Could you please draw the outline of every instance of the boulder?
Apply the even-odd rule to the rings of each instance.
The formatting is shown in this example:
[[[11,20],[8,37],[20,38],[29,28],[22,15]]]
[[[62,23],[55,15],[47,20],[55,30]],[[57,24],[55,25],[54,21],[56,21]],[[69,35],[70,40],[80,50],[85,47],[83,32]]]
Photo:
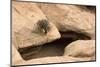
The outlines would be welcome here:
[[[70,5],[58,4],[35,3],[29,2],[23,2],[13,1],[12,4],[12,59],[13,65],[18,65],[37,64],[41,64],[52,63],[71,62],[86,61],[90,61],[95,60],[95,20],[95,13],[93,13],[86,8],[84,8],[81,6]]]
[[[36,5],[35,3],[19,2],[12,2],[12,34],[13,32],[12,37],[14,39],[12,39],[15,44],[13,44],[17,47],[15,48],[22,48],[30,46],[34,46],[41,45],[45,43],[50,42],[52,41],[60,38],[60,34],[58,30],[54,24],[48,21],[44,14],[42,12]],[[42,25],[42,26],[38,24],[41,23]],[[42,27],[44,28],[41,28]],[[48,33],[45,33],[46,32]],[[14,41],[15,40],[17,41]]]
[[[64,51],[64,55],[66,55],[74,57],[91,57],[95,56],[95,40],[79,40],[75,41],[71,43],[67,46],[66,46]],[[94,57],[94,59],[95,59],[95,58]]]
[[[95,39],[95,13],[91,13],[88,9],[84,8],[81,6],[70,5],[56,4],[44,4],[40,3],[42,4],[37,4],[49,20],[50,21],[54,23],[59,30],[59,31],[63,32],[70,31],[68,30],[79,32],[79,33],[83,33],[89,36],[93,39]]]

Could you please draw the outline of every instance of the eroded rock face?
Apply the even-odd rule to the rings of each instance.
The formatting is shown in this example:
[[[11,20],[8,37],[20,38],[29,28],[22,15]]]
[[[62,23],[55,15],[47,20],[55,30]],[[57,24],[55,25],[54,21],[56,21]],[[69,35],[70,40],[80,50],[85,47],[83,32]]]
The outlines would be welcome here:
[[[22,48],[30,46],[34,46],[41,45],[45,43],[50,42],[56,39],[59,39],[60,37],[59,31],[58,30],[55,25],[47,20],[45,16],[41,11],[36,5],[37,4],[32,3],[20,2],[13,2],[12,9],[13,15],[12,13],[13,17],[12,19],[13,19],[12,27],[13,31],[13,39],[17,41],[14,41],[16,48]],[[42,27],[46,27],[45,28],[44,30],[44,28],[38,28],[41,27],[40,25],[39,26],[38,22],[42,24],[43,25]],[[48,29],[46,29],[48,27],[49,25],[50,30],[49,28],[49,32]],[[46,31],[47,30],[47,33],[43,33]],[[46,22],[48,25],[48,26],[46,26]]]
[[[66,55],[74,57],[91,57],[95,56],[95,40],[78,40],[76,41],[75,41],[71,43],[67,46],[65,48],[64,55]]]
[[[73,5],[66,5],[52,4],[40,4],[38,5],[43,12],[51,22],[52,22],[56,25],[59,30],[60,31],[61,31],[65,32],[69,30],[73,31],[77,31],[78,32],[83,33],[89,36],[93,39],[95,39],[95,14],[94,14],[89,11],[87,10],[89,9],[82,8],[82,5],[81,7]]]
[[[67,62],[84,61],[88,61],[95,60],[95,13],[92,13],[86,8],[83,9],[82,6],[68,5],[51,4],[47,4],[37,3],[39,4],[28,2],[17,2],[13,1],[12,10],[12,33],[13,51],[13,64],[35,64],[54,63]],[[23,60],[23,55],[26,58],[24,59]],[[21,49],[21,50],[19,49],[20,47]],[[31,59],[31,60],[28,59],[32,58]],[[27,53],[29,54],[24,54]]]
[[[12,64],[15,64],[20,63],[24,61],[21,56],[20,53],[19,53],[14,45],[12,45]]]

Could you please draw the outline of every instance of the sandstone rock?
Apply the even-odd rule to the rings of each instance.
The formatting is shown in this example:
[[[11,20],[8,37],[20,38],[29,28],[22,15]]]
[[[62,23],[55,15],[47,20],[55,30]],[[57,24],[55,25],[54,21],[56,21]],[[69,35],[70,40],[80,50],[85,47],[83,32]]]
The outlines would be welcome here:
[[[36,5],[35,3],[19,2],[13,2],[12,9],[13,14],[12,15],[12,31],[13,35],[12,36],[14,40],[17,40],[12,42],[17,42],[16,44],[16,48],[22,48],[30,46],[34,45],[33,46],[41,45],[45,43],[50,42],[56,39],[59,39],[60,38],[60,34],[59,34],[58,30],[55,25],[47,20],[45,16],[42,12]],[[43,30],[42,28],[40,29],[38,24],[36,23],[41,22],[41,23],[45,20],[47,21],[44,23],[48,23],[48,25],[50,29],[46,34],[43,34]]]
[[[13,1],[12,4],[12,43],[12,59],[13,65],[19,65],[36,64],[54,63],[69,62],[86,61],[96,60],[95,59],[95,40],[78,40],[74,42],[70,43],[67,47],[66,45],[61,46],[55,45],[51,43],[51,44],[48,43],[60,38],[61,36],[61,34],[59,34],[62,32],[66,33],[68,31],[74,31],[78,33],[82,33],[92,38],[93,39],[95,39],[95,13],[92,13],[86,10],[87,9],[82,9],[81,7],[73,5],[68,5],[50,4],[39,4],[28,2],[17,2]],[[28,53],[30,54],[25,57],[29,58],[32,57],[31,60],[24,60],[18,51],[18,48],[27,48],[31,46],[35,48],[36,47],[37,47],[36,49],[34,52],[34,50]],[[43,50],[40,50],[41,47],[39,49],[38,46],[41,46],[39,45],[45,46],[41,49]],[[75,39],[77,39],[76,33],[75,36],[72,34],[73,35]],[[65,53],[63,50],[63,48],[66,46],[65,51]],[[31,53],[34,53],[35,51],[36,54],[31,55]],[[80,39],[84,39],[83,35]],[[48,46],[44,45],[46,42]],[[71,36],[67,35],[66,38]],[[63,52],[64,52],[64,55],[62,57]],[[40,51],[40,53],[36,53],[39,51]],[[80,37],[80,36],[81,35],[77,36]],[[60,33],[58,32],[60,31]]]
[[[19,53],[14,45],[12,45],[12,65],[14,65],[20,63],[24,61]]]
[[[38,5],[50,21],[54,23],[60,31],[61,31],[65,32],[69,30],[76,31],[80,33],[83,33],[89,36],[93,39],[95,39],[95,13],[91,13],[91,12],[86,10],[86,9],[81,8],[82,6],[81,7],[73,5],[66,5],[52,4],[42,4],[42,3]]]
[[[39,58],[28,60],[26,61],[22,59],[19,53],[15,47],[13,45],[13,59],[12,57],[13,61],[12,65],[23,65],[36,64],[41,64],[54,63],[58,63],[67,62],[65,63],[69,62],[73,62],[86,61],[92,61],[93,59],[92,57],[92,60],[89,56],[89,58],[87,57],[83,58],[85,57],[78,57],[80,58],[76,57],[68,56],[67,55],[63,56],[59,56],[47,57]],[[49,54],[49,53],[48,52],[48,54]]]
[[[91,57],[95,56],[95,40],[77,40],[77,41],[70,43],[67,47],[66,45],[64,55],[66,55],[76,57]],[[95,58],[94,57],[94,59],[95,59]]]
[[[70,62],[74,62],[87,61],[91,61],[91,59],[89,58],[79,58],[68,56],[57,56],[53,57],[47,57],[35,59],[33,59],[26,61],[22,62],[16,65],[23,65],[36,64],[42,64],[55,63],[62,63],[65,62],[63,63],[67,62],[65,63]]]

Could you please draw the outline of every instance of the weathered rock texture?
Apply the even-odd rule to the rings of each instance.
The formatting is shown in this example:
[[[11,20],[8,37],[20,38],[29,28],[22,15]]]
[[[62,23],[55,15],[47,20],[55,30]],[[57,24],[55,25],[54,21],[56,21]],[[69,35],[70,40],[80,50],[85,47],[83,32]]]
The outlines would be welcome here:
[[[66,45],[64,55],[72,56],[77,57],[90,57],[95,56],[95,40],[77,40],[77,41],[70,43],[67,47]]]
[[[33,3],[31,2],[19,2],[13,1],[12,4],[12,65],[19,65],[36,64],[40,64],[53,63],[68,62],[87,61],[92,61],[96,60],[95,57],[95,11],[92,11],[92,9],[88,9],[87,7],[83,6],[68,5],[54,4]]]
[[[84,8],[83,9],[81,5],[81,7],[73,5],[69,5],[65,6],[67,5],[53,4],[39,4],[39,6],[40,8],[47,17],[49,20],[50,21],[54,23],[57,27],[59,30],[60,31],[64,31],[62,32],[69,31],[70,30],[75,31],[86,34],[93,38],[94,40],[95,36],[95,15],[89,11],[87,10],[89,9]]]
[[[42,34],[44,33],[40,31],[37,24],[39,20],[40,21],[41,21],[45,19],[46,21],[46,18],[44,14],[42,12],[36,5],[37,4],[32,3],[20,2],[13,2],[12,9],[13,14],[11,15],[13,16],[12,19],[13,19],[12,24],[13,34],[15,39],[13,40],[18,40],[17,41],[16,45],[17,49],[18,47],[21,48],[30,46],[34,45],[35,46],[40,45],[45,43],[50,42],[56,39],[59,39],[60,37],[60,35],[57,28],[56,29],[55,25],[50,22],[48,22],[49,24],[50,29],[48,33],[47,31],[47,34]],[[15,42],[16,42],[16,41],[13,41]]]

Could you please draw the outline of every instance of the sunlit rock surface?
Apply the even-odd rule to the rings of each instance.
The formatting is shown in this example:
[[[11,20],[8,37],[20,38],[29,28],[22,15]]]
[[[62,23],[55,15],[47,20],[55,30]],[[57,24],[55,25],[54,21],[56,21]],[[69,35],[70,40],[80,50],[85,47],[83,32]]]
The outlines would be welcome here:
[[[12,4],[12,55],[13,65],[21,65],[34,64],[38,64],[55,63],[68,62],[87,61],[97,60],[95,58],[95,18],[95,13],[94,8],[92,12],[92,8],[90,9],[87,8],[82,6],[69,5],[51,4],[47,4],[28,2],[17,2],[13,1]],[[76,33],[65,33],[69,31],[73,31],[76,32]],[[80,33],[84,34],[84,36],[79,34],[82,34]],[[21,52],[24,53],[26,53],[22,55]],[[19,48],[22,48],[20,51]]]

